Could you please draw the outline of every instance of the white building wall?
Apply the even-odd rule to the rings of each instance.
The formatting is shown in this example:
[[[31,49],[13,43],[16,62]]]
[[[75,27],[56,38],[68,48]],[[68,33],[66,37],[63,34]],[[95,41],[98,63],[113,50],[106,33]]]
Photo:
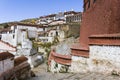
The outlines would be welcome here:
[[[24,56],[29,55],[31,55],[30,51],[32,50],[28,48],[29,49],[25,48],[18,48],[17,53],[19,55],[26,55]]]
[[[64,24],[66,22],[64,21],[54,21],[56,22],[52,22],[48,25],[53,25]]]
[[[61,12],[57,14],[56,13],[55,20],[61,19],[64,19],[65,21],[64,13]]]
[[[29,38],[36,38],[37,36],[37,31],[31,30],[33,31],[28,30],[28,34]]]
[[[82,72],[80,73],[85,73],[89,71],[89,66],[88,62],[89,64],[89,59],[87,58],[75,56],[72,56],[72,61],[70,71],[71,69],[71,72],[77,73]]]
[[[2,34],[2,36],[1,40],[7,42],[12,45],[15,46],[16,46],[16,42],[15,35],[14,33],[8,33],[6,34]]]
[[[4,60],[4,72],[13,68],[14,68],[14,60],[11,60],[11,58]]]
[[[22,34],[21,30],[17,29],[16,30],[16,34],[15,32],[16,36],[17,44],[21,44],[22,42]]]
[[[22,31],[22,44],[21,42],[22,48],[25,48],[32,49],[32,42],[28,39],[27,32],[28,31]]]
[[[51,64],[50,71],[54,73],[57,72],[59,72],[62,66],[65,66],[61,64],[59,64],[57,63],[53,60],[51,60]],[[57,68],[56,65],[56,64],[57,64]]]
[[[89,68],[90,66],[90,70],[93,72],[107,73],[111,73],[113,71],[120,72],[120,47],[118,46],[90,46],[90,63],[91,61]]]
[[[56,73],[63,72],[69,72],[70,70],[69,71],[69,66],[63,65],[58,63],[53,60],[51,60],[50,69],[51,72],[55,73],[58,72]]]
[[[64,31],[60,31],[59,34],[60,38],[65,38],[65,34]]]
[[[43,31],[43,28],[39,28],[31,26],[25,26],[17,25],[17,28],[18,30],[23,29],[27,29],[28,30],[28,34],[29,38],[35,38],[37,35],[38,30],[39,31]]]
[[[65,17],[69,16],[73,16],[75,14],[69,14],[65,15]]]
[[[27,35],[27,31],[22,31],[22,42],[23,42],[28,39]]]
[[[37,29],[36,27],[28,26],[22,26],[18,25],[16,30],[17,40],[17,44],[21,44],[17,47],[17,55],[30,55],[31,54],[30,51],[32,48],[32,43],[29,39],[29,38],[33,38],[34,35],[34,39],[36,37]],[[25,29],[25,31],[24,31],[21,29]]]
[[[80,57],[74,56],[72,56],[71,71],[72,72],[87,72],[91,71],[89,72],[94,72],[106,74],[112,74],[113,72],[120,73],[120,47],[118,46],[102,46],[92,45],[88,48],[90,49],[89,56],[89,58]]]
[[[2,42],[0,42],[0,52],[8,51],[13,52],[17,51],[15,50],[17,49],[13,48],[6,44]]]
[[[59,31],[58,33],[59,37],[59,41],[63,41],[65,37],[65,35],[64,31]]]
[[[24,40],[26,41],[22,42],[22,48],[32,49],[32,42],[28,40]]]
[[[58,36],[59,41],[63,41],[65,37],[65,35],[64,31],[58,30],[51,30],[48,35],[49,37],[53,37],[53,40],[55,36]],[[57,31],[58,35],[56,33]]]
[[[0,61],[0,74],[2,74],[4,69],[3,68],[3,61]]]

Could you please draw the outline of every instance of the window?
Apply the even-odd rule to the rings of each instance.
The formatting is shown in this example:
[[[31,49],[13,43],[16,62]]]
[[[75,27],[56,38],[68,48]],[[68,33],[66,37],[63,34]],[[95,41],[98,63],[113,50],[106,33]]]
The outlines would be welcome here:
[[[13,35],[13,40],[15,36],[16,35]]]
[[[84,4],[84,13],[86,10],[86,4]]]
[[[45,31],[45,28],[43,28],[43,31]]]
[[[56,30],[56,36],[58,36],[58,32]]]
[[[93,4],[94,3],[98,0],[93,0]]]
[[[90,8],[90,0],[88,2],[88,8]]]
[[[51,33],[51,38],[53,35],[53,33]]]

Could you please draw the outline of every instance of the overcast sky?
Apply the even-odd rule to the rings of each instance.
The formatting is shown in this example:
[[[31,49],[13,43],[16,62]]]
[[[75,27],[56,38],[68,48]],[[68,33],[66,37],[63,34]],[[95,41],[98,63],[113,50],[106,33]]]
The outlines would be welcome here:
[[[83,0],[0,0],[0,23],[12,21],[18,21],[24,19],[31,18],[35,18],[43,15],[47,15],[53,13],[57,13],[61,11],[69,11],[73,9],[75,11],[82,11],[83,9]]]

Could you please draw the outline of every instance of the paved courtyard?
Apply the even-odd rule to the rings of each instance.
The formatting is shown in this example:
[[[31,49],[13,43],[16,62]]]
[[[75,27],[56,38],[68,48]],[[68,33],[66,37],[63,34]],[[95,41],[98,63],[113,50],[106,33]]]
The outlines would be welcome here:
[[[46,66],[47,65],[43,64],[39,66],[38,67],[33,69],[34,73],[35,71],[36,77],[34,77],[27,80],[120,80],[120,76],[112,75],[106,75],[94,73],[84,73],[86,74],[80,73],[55,73],[47,72],[46,70]]]

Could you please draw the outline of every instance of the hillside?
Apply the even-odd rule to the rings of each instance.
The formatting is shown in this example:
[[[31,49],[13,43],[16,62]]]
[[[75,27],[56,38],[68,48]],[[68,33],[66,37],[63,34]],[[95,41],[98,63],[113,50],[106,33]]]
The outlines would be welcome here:
[[[25,19],[20,21],[20,22],[25,23],[32,24],[36,24],[36,21],[40,18],[32,18],[30,19]]]

